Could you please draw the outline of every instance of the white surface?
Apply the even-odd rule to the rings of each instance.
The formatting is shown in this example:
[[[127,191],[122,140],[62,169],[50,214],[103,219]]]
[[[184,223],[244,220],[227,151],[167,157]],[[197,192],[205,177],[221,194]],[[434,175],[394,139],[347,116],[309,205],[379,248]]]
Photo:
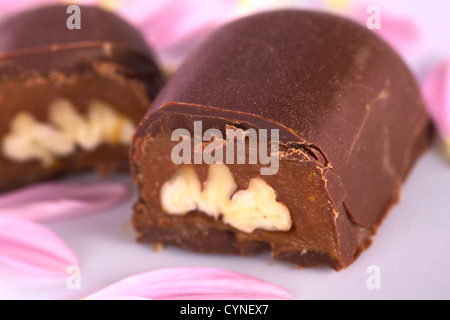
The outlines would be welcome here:
[[[81,271],[81,289],[67,289],[66,279],[46,279],[16,271],[0,266],[0,299],[79,299],[109,284],[131,275],[163,267],[192,266],[221,268],[252,275],[276,284],[286,289],[297,299],[450,299],[450,164],[446,163],[435,146],[418,163],[406,183],[401,201],[388,215],[374,239],[373,245],[348,269],[338,272],[325,268],[318,268],[298,270],[292,265],[273,261],[267,253],[244,258],[231,256],[202,255],[167,246],[162,252],[155,252],[151,245],[135,244],[134,232],[129,223],[135,197],[131,195],[128,200],[112,210],[87,217],[46,224],[66,241],[79,258]],[[417,60],[424,64],[412,66],[420,73],[422,66],[431,64],[439,58],[450,55],[448,36],[450,29],[450,9],[448,1],[393,1],[385,5],[407,14],[411,14],[420,22],[429,41],[431,49]],[[367,285],[369,267],[374,265],[380,268],[381,289],[369,289]],[[121,176],[116,179],[127,181],[132,186],[127,176]],[[388,1],[372,1],[384,4]],[[92,179],[91,175],[81,178]]]

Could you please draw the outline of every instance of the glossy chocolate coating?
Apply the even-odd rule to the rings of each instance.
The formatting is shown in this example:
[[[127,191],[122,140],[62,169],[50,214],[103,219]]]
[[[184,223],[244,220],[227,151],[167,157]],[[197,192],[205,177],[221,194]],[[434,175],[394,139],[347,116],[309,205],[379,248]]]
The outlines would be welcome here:
[[[203,252],[247,254],[270,248],[274,258],[289,261],[301,266],[326,264],[338,270],[351,264],[370,243],[370,238],[392,205],[397,201],[401,187],[409,171],[430,142],[432,132],[415,79],[401,59],[388,45],[371,31],[349,20],[328,14],[304,11],[286,10],[259,14],[230,23],[217,31],[191,54],[155,100],[137,131],[131,153],[132,171],[140,191],[140,199],[136,206],[134,222],[140,240],[164,242]],[[289,232],[272,232],[257,230],[250,234],[236,230],[199,212],[194,212],[182,217],[171,216],[163,212],[159,203],[159,188],[177,168],[170,160],[170,153],[174,143],[170,141],[171,131],[177,128],[186,128],[192,131],[193,120],[203,120],[203,128],[219,128],[224,132],[226,127],[280,129],[280,168],[277,175],[261,177],[277,191],[278,199],[289,207],[294,224]],[[241,189],[245,189],[249,180],[259,175],[258,165],[228,165]],[[206,178],[206,165],[193,165],[200,177]]]
[[[81,18],[81,29],[67,29],[66,22],[70,15],[66,11],[68,5],[53,5],[32,9],[12,16],[0,22],[0,100],[2,107],[2,118],[0,122],[0,136],[4,135],[9,129],[10,120],[20,111],[30,111],[39,121],[46,122],[48,115],[48,107],[54,99],[63,98],[68,99],[84,114],[88,103],[93,100],[98,100],[108,103],[119,113],[138,123],[148,106],[165,82],[152,53],[138,31],[127,22],[115,14],[93,6],[80,6]],[[121,169],[128,170],[128,146],[103,146],[90,152],[80,151],[67,158],[61,158],[49,167],[43,167],[37,162],[18,163],[0,156],[0,190],[6,190],[66,173],[95,168],[104,173]]]

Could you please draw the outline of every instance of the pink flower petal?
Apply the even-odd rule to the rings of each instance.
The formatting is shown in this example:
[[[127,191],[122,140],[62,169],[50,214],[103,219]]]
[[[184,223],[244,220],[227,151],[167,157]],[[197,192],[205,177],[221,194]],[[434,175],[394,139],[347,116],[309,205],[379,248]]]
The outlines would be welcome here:
[[[0,196],[0,216],[5,215],[11,215],[25,217],[37,221],[43,221],[53,219],[59,219],[83,215],[102,211],[111,207],[123,200],[129,191],[127,185],[119,182],[101,182],[87,183],[65,182],[54,182],[34,185]]]
[[[413,19],[405,17],[396,17],[392,15],[384,14],[382,20],[382,25],[380,30],[380,36],[384,38],[389,43],[400,53],[404,54],[420,49],[424,42],[424,38],[418,25]]]
[[[116,299],[121,297],[169,300],[224,300],[233,299],[258,300],[262,299],[271,300],[292,299],[292,296],[285,290],[271,283],[249,276],[225,270],[209,268],[193,268],[169,268],[156,270],[132,276],[117,282],[87,297],[87,299]]]
[[[0,263],[25,271],[47,276],[67,276],[66,271],[68,266],[73,265],[78,265],[78,261],[76,257],[69,247],[56,235],[50,229],[26,219],[10,216],[0,216]]]
[[[411,17],[390,10],[384,6],[377,6],[380,10],[380,28],[371,30],[380,36],[402,55],[407,55],[416,54],[426,49],[427,46],[426,39],[417,20]],[[367,12],[368,8],[374,3],[366,2],[365,4],[357,3],[344,10],[343,14],[367,27],[367,21],[375,13],[371,11]]]
[[[422,89],[426,102],[428,113],[433,120],[440,134],[444,141],[450,142],[450,59],[447,60],[440,63],[431,70],[424,81]]]
[[[195,0],[139,1],[140,0],[131,0],[120,4],[115,11],[121,16],[138,28],[146,41],[150,45],[164,69],[169,73],[176,69],[190,51],[211,32],[219,25],[223,23],[235,13],[237,6],[237,0],[217,0],[213,1]]]
[[[170,0],[166,1],[129,1],[117,9],[119,13],[125,17],[130,22],[139,27],[150,44],[158,50],[175,45],[200,32],[211,30],[221,20],[229,14],[235,7],[236,1],[232,0],[217,0],[213,1],[193,0],[188,1],[182,0]]]

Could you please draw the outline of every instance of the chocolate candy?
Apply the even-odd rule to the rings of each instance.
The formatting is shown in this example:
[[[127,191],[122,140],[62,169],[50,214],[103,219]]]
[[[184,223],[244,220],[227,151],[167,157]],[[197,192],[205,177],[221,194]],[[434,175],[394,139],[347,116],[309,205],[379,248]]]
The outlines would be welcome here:
[[[139,190],[139,200],[135,206],[133,221],[139,241],[171,244],[204,253],[223,253],[243,255],[269,250],[275,259],[291,262],[302,267],[326,265],[338,270],[349,266],[370,243],[373,235],[385,215],[398,200],[402,184],[416,161],[429,145],[433,130],[424,111],[423,102],[415,80],[401,59],[387,44],[371,31],[346,19],[328,14],[293,10],[286,10],[259,14],[238,20],[219,29],[190,55],[154,101],[134,136],[131,154],[131,170]],[[245,146],[245,161],[239,161],[239,142]],[[275,155],[279,163],[266,161],[268,154]]]
[[[0,25],[0,102],[2,106],[2,120],[0,124],[1,153],[0,160],[0,190],[5,190],[68,173],[96,168],[100,173],[104,174],[118,170],[128,170],[128,153],[131,136],[150,103],[164,83],[164,79],[149,48],[137,30],[115,14],[95,7],[80,6],[80,29],[69,29],[66,22],[71,16],[64,5],[53,5],[23,12],[4,20]]]

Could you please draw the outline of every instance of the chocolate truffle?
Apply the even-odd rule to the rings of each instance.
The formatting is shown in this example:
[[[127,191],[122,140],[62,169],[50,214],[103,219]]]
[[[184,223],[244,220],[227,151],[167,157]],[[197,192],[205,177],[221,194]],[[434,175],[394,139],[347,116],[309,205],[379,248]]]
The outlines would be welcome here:
[[[171,244],[199,252],[247,255],[269,249],[274,259],[291,262],[301,267],[327,265],[337,270],[348,267],[368,245],[386,213],[398,200],[401,187],[416,161],[429,145],[432,131],[416,81],[402,60],[387,44],[371,31],[342,17],[309,11],[284,10],[262,13],[240,19],[220,28],[190,55],[154,101],[140,125],[133,139],[130,159],[132,174],[139,190],[133,221],[139,241]]]
[[[129,169],[128,153],[131,137],[148,106],[165,82],[152,53],[138,31],[117,15],[96,7],[79,6],[80,29],[69,29],[67,21],[72,16],[66,5],[54,5],[32,9],[12,16],[0,22],[0,103],[2,108],[0,126],[0,191],[2,191],[66,174],[95,168],[100,174]]]

